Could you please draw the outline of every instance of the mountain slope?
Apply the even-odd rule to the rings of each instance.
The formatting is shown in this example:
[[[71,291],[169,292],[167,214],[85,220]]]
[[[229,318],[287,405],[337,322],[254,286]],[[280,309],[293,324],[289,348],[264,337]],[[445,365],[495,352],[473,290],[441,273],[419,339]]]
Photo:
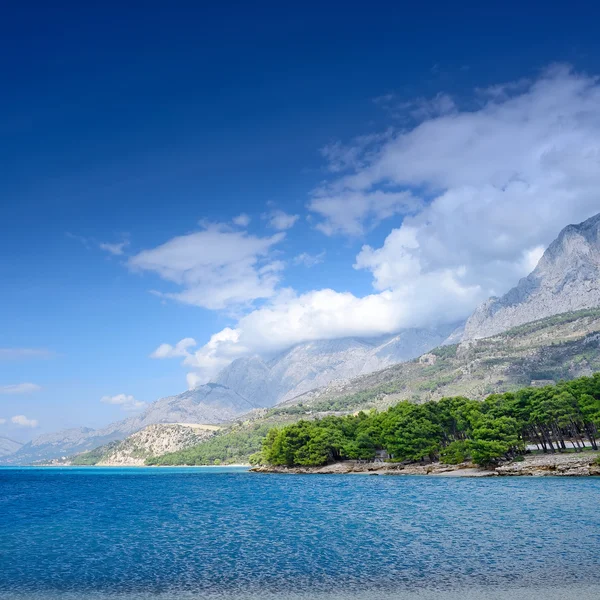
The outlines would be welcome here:
[[[466,323],[463,340],[476,339],[490,336],[522,324],[565,312],[600,306],[600,213],[578,225],[568,225],[548,248],[531,274],[519,282],[517,286],[500,298],[491,298],[478,308]]]
[[[0,457],[1,457],[13,454],[21,448],[22,444],[8,438],[0,436]]]
[[[465,341],[457,345],[439,347],[417,359],[343,383],[312,392],[277,406],[271,412],[297,412],[300,403],[304,411],[325,410],[349,411],[372,408],[382,408],[404,399],[421,402],[446,396],[461,395],[480,399],[492,393],[508,391],[547,380],[570,379],[600,371],[600,309],[592,309],[557,315],[523,325],[489,338]]]
[[[361,374],[372,372],[400,362],[414,358],[442,343],[455,328],[455,324],[427,329],[412,329],[403,331],[395,335],[372,339],[358,338],[346,338],[331,340],[321,340],[299,344],[269,360],[264,360],[258,356],[239,358],[221,371],[214,381],[234,390],[254,404],[260,406],[270,406],[336,381],[348,380]]]
[[[286,401],[270,409],[260,409],[248,414],[241,425],[237,423],[218,435],[222,448],[226,450],[229,437],[240,447],[240,440],[247,440],[245,456],[238,455],[237,460],[248,460],[249,455],[261,449],[261,441],[270,426],[293,422],[303,419],[321,418],[333,414],[350,414],[360,410],[385,409],[402,400],[423,402],[449,396],[462,395],[475,399],[482,399],[492,393],[510,391],[530,385],[541,385],[562,379],[569,379],[600,372],[600,308],[554,316],[518,327],[489,338],[463,342],[457,345],[441,346],[415,360],[399,364],[346,382],[333,384]],[[204,452],[207,443],[203,443],[182,453],[168,454],[153,460],[151,464],[211,464],[212,460],[227,461],[227,453]]]
[[[163,454],[182,450],[196,445],[212,436],[220,428],[216,426],[187,424],[154,424],[134,433],[116,444],[110,444],[101,455],[100,460],[96,463],[100,466],[140,466],[144,464],[146,459]]]

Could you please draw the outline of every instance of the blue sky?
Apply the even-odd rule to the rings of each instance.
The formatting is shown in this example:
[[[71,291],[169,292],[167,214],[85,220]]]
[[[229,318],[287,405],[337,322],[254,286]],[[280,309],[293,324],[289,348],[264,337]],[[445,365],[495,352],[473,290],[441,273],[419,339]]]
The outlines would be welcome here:
[[[4,82],[0,102],[0,281],[0,435],[23,439],[58,428],[82,425],[96,427],[120,418],[154,400],[206,380],[235,357],[254,352],[270,354],[307,339],[384,334],[407,327],[459,320],[491,293],[501,293],[534,266],[537,257],[562,226],[597,213],[598,85],[600,46],[592,6],[569,2],[568,11],[540,3],[493,8],[474,3],[428,5],[425,10],[391,3],[330,3],[305,3],[293,9],[283,3],[224,3],[209,8],[195,3],[87,6],[26,3],[6,10],[0,26],[0,62]]]

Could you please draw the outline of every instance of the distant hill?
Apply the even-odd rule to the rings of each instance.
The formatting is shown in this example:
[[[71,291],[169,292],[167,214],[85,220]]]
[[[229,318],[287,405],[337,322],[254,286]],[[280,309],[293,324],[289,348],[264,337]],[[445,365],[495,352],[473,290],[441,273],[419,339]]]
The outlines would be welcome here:
[[[144,465],[147,459],[167,453],[178,451],[194,446],[211,437],[219,430],[219,426],[180,423],[182,424],[154,424],[132,434],[120,442],[113,442],[90,451],[70,457],[61,463],[76,465],[123,466],[137,466]]]
[[[600,214],[577,225],[570,225],[564,228],[554,242],[548,247],[533,272],[519,282],[517,286],[500,298],[491,298],[476,310],[465,325],[463,339],[475,339],[488,337],[522,324],[565,312],[600,306]]]
[[[234,391],[219,384],[208,384],[196,389],[174,396],[163,398],[153,403],[143,412],[98,430],[83,428],[70,429],[40,436],[20,448],[14,453],[0,458],[6,464],[25,464],[69,456],[96,448],[112,442],[121,440],[135,432],[157,423],[200,423],[217,424],[229,421],[239,414],[246,412],[255,406]]]

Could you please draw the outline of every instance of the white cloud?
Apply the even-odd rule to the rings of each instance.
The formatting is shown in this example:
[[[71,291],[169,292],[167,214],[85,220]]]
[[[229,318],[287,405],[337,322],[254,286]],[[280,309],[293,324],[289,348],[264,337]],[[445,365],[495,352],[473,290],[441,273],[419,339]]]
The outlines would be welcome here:
[[[299,218],[299,215],[295,214],[288,214],[281,210],[273,210],[265,216],[270,227],[280,231],[292,228]]]
[[[116,243],[98,243],[99,248],[113,255],[119,256],[124,254],[124,248],[129,244],[128,240]]]
[[[355,336],[359,337],[383,335],[408,327],[428,326],[441,322],[456,321],[464,315],[465,305],[472,306],[482,299],[481,291],[478,287],[465,288],[457,283],[461,273],[448,272],[442,275],[442,281],[437,275],[400,290],[386,291],[359,298],[351,293],[325,289],[298,295],[290,291],[284,291],[267,306],[251,312],[239,320],[235,328],[227,328],[212,336],[208,343],[186,357],[183,364],[194,369],[195,377],[188,375],[188,385],[206,382],[234,359],[253,353],[271,354],[301,342]],[[419,305],[420,296],[427,294],[434,299],[428,304]],[[436,309],[443,318],[431,317]]]
[[[197,370],[190,373],[187,378],[188,386],[191,390],[200,383],[204,383],[235,359],[247,353],[247,349],[239,343],[239,331],[227,327],[212,336],[206,344],[197,350],[191,352],[191,345],[185,346],[183,365]],[[167,358],[175,357],[181,355],[171,354]],[[176,346],[180,346],[180,341]]]
[[[34,428],[38,426],[38,421],[34,419],[30,419],[23,415],[16,415],[11,418],[11,422],[16,425],[24,427],[29,427]]]
[[[251,221],[251,217],[247,214],[245,213],[241,213],[241,214],[233,218],[232,221],[234,224],[240,227],[247,227]]]
[[[122,394],[118,394],[113,396],[104,396],[101,398],[101,402],[108,404],[120,406],[123,410],[128,411],[136,411],[145,408],[147,404],[145,402],[136,400],[133,395]]]
[[[38,359],[46,359],[54,357],[55,353],[49,350],[41,348],[0,348],[0,360],[15,360]]]
[[[0,418],[0,425],[2,425],[6,423],[6,419],[2,418]]]
[[[304,252],[296,256],[292,261],[294,265],[301,265],[310,268],[316,265],[324,262],[325,251],[314,255],[306,252]]]
[[[355,192],[351,190],[337,190],[332,187],[323,187],[315,193],[307,208],[324,218],[315,227],[326,235],[343,234],[350,236],[361,236],[384,220],[396,214],[404,214],[416,212],[422,207],[422,202],[409,191],[389,192],[378,190],[367,192]]]
[[[205,377],[204,379],[198,374],[194,372],[189,372],[186,376],[186,380],[189,390],[192,390],[196,388],[201,384],[206,382]]]
[[[345,198],[352,198],[352,206],[365,207],[373,205],[372,194],[379,193],[377,208],[393,205],[399,190],[421,190],[422,202],[420,210],[407,214],[401,227],[390,234],[381,248],[365,247],[356,260],[356,267],[373,271],[375,289],[398,289],[410,278],[420,278],[446,272],[462,273],[457,280],[461,286],[480,286],[483,294],[502,293],[528,271],[541,251],[566,224],[584,220],[599,210],[598,191],[600,184],[600,86],[597,79],[575,74],[565,67],[557,66],[546,71],[535,81],[495,87],[489,94],[481,94],[483,105],[476,111],[458,111],[426,120],[411,130],[399,132],[383,143],[360,168],[327,183],[326,211],[316,198],[309,207],[324,218],[317,226],[325,233],[360,234],[369,218],[369,212],[349,209]]]
[[[231,231],[219,225],[212,225],[201,231],[174,238],[155,248],[143,251],[129,259],[131,269],[155,272],[163,279],[179,286],[183,289],[177,292],[155,292],[163,297],[211,309],[222,309],[251,302],[257,299],[270,298],[274,293],[284,264],[269,257],[272,247],[285,239],[282,232],[269,237],[257,237],[241,231]]]
[[[161,344],[149,357],[160,359],[178,357],[184,357],[188,355],[187,349],[197,345],[196,341],[192,338],[184,338],[174,346],[166,343]]]
[[[365,244],[356,257],[354,268],[372,273],[374,292],[363,297],[327,289],[298,294],[288,289],[273,293],[265,305],[240,318],[236,325],[212,336],[210,342],[184,358],[185,365],[193,368],[195,385],[235,358],[251,352],[273,352],[304,341],[352,336],[371,336],[441,322],[449,323],[465,317],[485,298],[504,293],[533,268],[545,248],[565,225],[582,221],[600,210],[600,84],[597,79],[574,73],[564,67],[552,67],[534,81],[506,85],[477,95],[478,109],[461,110],[442,96],[417,126],[357,143],[357,148],[328,150],[333,176],[315,192],[308,207],[318,217],[317,228],[328,235],[360,236],[385,219],[399,214],[403,223],[390,232],[382,244]]]
[[[26,394],[36,392],[42,389],[39,385],[32,383],[20,383],[18,384],[13,384],[0,386],[0,394],[12,395],[15,394]]]

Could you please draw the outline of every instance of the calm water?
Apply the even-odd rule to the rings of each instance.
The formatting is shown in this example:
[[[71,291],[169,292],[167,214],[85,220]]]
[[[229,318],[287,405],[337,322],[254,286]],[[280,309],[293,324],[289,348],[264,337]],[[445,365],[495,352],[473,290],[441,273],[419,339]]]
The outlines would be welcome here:
[[[89,599],[318,598],[478,599],[509,598],[539,599],[600,598],[600,478],[558,479],[452,479],[405,477],[260,475],[233,469],[0,469],[0,599]]]

